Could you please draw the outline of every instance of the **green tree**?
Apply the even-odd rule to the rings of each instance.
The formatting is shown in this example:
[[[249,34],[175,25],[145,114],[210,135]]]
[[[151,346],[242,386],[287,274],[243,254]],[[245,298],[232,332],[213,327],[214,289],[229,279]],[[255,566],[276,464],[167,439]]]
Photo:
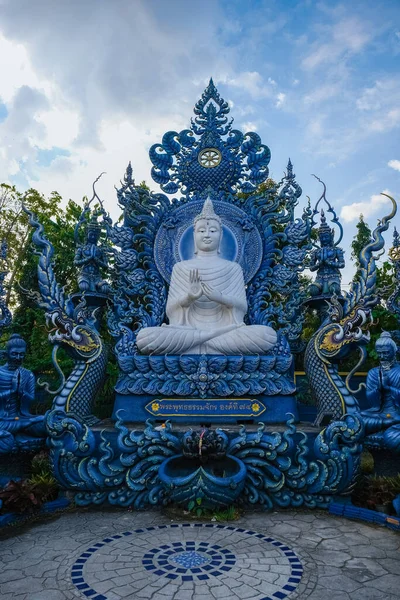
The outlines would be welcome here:
[[[372,233],[370,228],[364,220],[363,214],[360,214],[359,222],[356,227],[357,229],[357,233],[354,238],[351,244],[351,258],[354,260],[357,270],[360,266],[359,259],[359,255],[362,249],[368,244],[372,237]]]
[[[10,327],[2,333],[1,346],[12,332],[19,333],[27,341],[27,353],[25,365],[37,375],[44,374],[52,380],[54,372],[51,357],[52,348],[48,342],[48,333],[43,309],[39,308],[24,292],[24,290],[38,291],[37,272],[37,259],[31,244],[33,231],[29,224],[29,217],[22,209],[23,204],[36,215],[45,228],[46,235],[55,248],[55,257],[54,266],[59,283],[73,289],[76,278],[76,270],[74,266],[74,228],[83,208],[71,200],[63,208],[61,196],[54,192],[47,198],[32,188],[24,196],[13,187],[3,183],[0,187],[0,238],[6,240],[8,245],[7,265],[9,272],[7,283],[8,289],[7,300],[13,312],[13,321]],[[72,364],[66,356],[61,354],[60,363],[63,368],[70,369]]]
[[[30,290],[38,292],[37,267],[37,257],[32,246],[33,229],[29,225],[29,218],[22,209],[22,203],[34,213],[43,225],[47,239],[51,242],[54,248],[54,271],[59,284],[66,287],[67,292],[77,292],[77,269],[74,264],[75,248],[74,231],[83,209],[86,198],[79,204],[71,200],[65,205],[57,192],[53,192],[48,198],[31,189],[23,196],[14,187],[4,185],[0,187],[0,238],[7,241],[9,249],[7,260],[9,272],[8,283],[10,305],[13,313],[13,324],[4,332],[0,343],[1,347],[12,332],[18,333],[27,341],[27,352],[25,366],[34,372],[36,376],[49,382],[52,388],[57,387],[58,381],[52,362],[52,347],[49,343],[44,311],[23,290]],[[108,368],[108,376],[103,393],[97,400],[99,416],[106,417],[111,415],[114,393],[113,389],[117,375],[115,359],[110,353]],[[63,372],[68,376],[73,366],[73,360],[60,349],[57,358]],[[36,408],[37,413],[51,406],[52,397],[38,388],[36,395],[40,401]],[[110,337],[104,324],[102,335],[105,344],[111,344]]]

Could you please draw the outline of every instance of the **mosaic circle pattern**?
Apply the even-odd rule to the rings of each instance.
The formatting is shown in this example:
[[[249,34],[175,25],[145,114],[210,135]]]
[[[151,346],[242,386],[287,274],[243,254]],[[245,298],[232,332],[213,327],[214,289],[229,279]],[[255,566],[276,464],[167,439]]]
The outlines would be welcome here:
[[[253,590],[252,600],[281,600],[290,596],[296,589],[302,578],[303,568],[300,560],[294,551],[282,542],[263,534],[241,528],[207,523],[203,524],[171,524],[128,531],[105,538],[84,551],[72,566],[72,582],[83,596],[96,600],[134,599],[137,592],[147,588],[154,593],[162,589],[162,594],[167,596],[169,587],[172,597],[183,583],[194,586],[194,593],[208,594],[206,586],[223,585],[231,590],[230,599],[244,597],[240,591],[243,587]]]
[[[212,576],[219,576],[230,570],[236,562],[236,558],[232,551],[215,544],[212,545],[206,542],[185,541],[187,542],[175,542],[151,550],[144,555],[142,562],[146,570],[154,571],[154,574],[159,576],[164,575],[171,579],[175,579],[182,574],[182,580],[194,580],[191,575],[195,576],[200,580],[205,580]]]

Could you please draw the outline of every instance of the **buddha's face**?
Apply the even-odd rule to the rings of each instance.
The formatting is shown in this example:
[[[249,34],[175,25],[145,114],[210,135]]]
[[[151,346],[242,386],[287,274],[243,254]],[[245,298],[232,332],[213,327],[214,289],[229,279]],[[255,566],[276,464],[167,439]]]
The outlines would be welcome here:
[[[194,232],[194,237],[196,249],[206,252],[210,252],[218,250],[222,234],[222,230],[219,222],[213,219],[201,219],[196,222]]]
[[[381,343],[377,342],[375,348],[382,367],[384,368],[390,368],[393,364],[395,360],[396,354],[396,350],[392,344],[385,343]]]
[[[21,344],[19,345],[14,345],[9,348],[7,352],[7,361],[10,368],[16,369],[20,367],[23,363],[26,353],[26,346]]]

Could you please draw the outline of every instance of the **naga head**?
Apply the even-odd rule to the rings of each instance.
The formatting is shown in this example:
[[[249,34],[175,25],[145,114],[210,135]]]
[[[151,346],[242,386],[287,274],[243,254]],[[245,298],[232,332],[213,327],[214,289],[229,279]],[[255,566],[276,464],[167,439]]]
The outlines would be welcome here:
[[[330,322],[321,329],[318,342],[318,350],[321,357],[326,360],[339,360],[345,357],[349,351],[366,345],[370,340],[370,333],[366,328],[372,324],[372,313],[370,308],[364,306],[362,302],[356,305],[348,314],[344,316],[342,307],[337,299],[333,297],[330,312]]]
[[[74,360],[92,361],[98,356],[102,348],[102,344],[99,336],[94,326],[86,320],[82,318],[71,318],[57,308],[51,312],[46,314],[47,323],[53,327],[52,331],[49,334],[49,340],[52,344],[63,347]]]

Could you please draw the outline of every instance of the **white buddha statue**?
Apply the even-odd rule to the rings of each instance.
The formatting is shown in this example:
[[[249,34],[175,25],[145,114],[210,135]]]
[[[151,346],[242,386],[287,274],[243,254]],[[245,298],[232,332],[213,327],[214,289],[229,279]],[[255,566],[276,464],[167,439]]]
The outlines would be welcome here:
[[[277,334],[272,328],[261,325],[246,326],[243,319],[247,311],[247,303],[243,273],[239,263],[223,259],[218,255],[222,234],[221,219],[214,211],[212,202],[208,197],[200,214],[194,218],[194,232],[195,258],[178,262],[173,268],[166,309],[170,325],[140,329],[137,338],[137,345],[140,352],[145,354],[174,355],[189,354],[250,355],[263,354],[274,346],[277,341]]]

